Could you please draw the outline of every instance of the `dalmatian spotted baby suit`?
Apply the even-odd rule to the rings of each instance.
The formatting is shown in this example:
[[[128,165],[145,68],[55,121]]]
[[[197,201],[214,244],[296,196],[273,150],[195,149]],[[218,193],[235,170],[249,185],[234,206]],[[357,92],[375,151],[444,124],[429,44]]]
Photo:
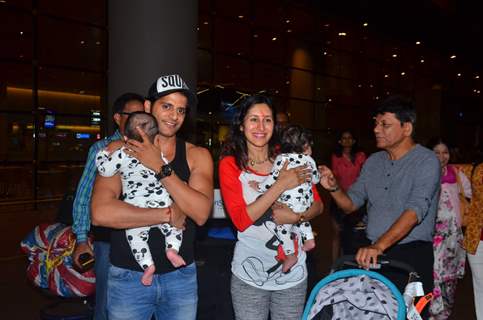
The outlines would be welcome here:
[[[109,177],[119,173],[121,177],[122,185],[122,193],[124,201],[138,207],[147,208],[162,208],[170,206],[173,202],[169,194],[162,184],[155,178],[155,172],[141,164],[136,158],[129,155],[122,148],[110,154],[104,150],[99,151],[96,157],[96,164],[98,171],[101,176]],[[174,249],[178,252],[182,242],[182,230],[174,227],[166,223],[162,224],[129,229],[126,229],[126,236],[132,252],[138,264],[144,269],[153,264],[151,253],[148,244],[150,228],[154,227],[159,228],[165,237],[166,249]]]
[[[305,165],[312,170],[312,176],[311,181],[307,181],[300,185],[292,189],[287,190],[281,194],[278,201],[286,205],[296,213],[302,213],[309,209],[314,200],[312,188],[312,184],[317,184],[320,180],[320,176],[314,159],[309,155],[293,153],[284,153],[277,156],[274,162],[270,175],[263,181],[259,183],[258,191],[263,193],[271,187],[278,177],[283,166],[286,161],[288,162],[287,168],[289,169],[303,165]],[[291,239],[292,229],[295,226],[291,224],[285,224],[281,225],[277,225],[275,231],[281,242],[285,254],[289,255],[294,253],[294,243]],[[312,228],[309,222],[303,222],[296,225],[300,230],[302,241],[314,239]]]

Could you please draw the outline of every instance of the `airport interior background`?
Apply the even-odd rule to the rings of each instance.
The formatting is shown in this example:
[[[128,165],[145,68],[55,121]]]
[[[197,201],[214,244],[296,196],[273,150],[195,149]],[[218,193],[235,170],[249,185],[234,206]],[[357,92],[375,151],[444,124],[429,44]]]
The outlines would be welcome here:
[[[482,138],[483,114],[481,88],[483,54],[481,4],[477,1],[433,0],[382,1],[356,0],[323,1],[309,0],[202,0],[188,2],[198,7],[196,88],[200,104],[191,114],[183,134],[195,143],[208,148],[216,161],[237,103],[247,94],[262,93],[269,95],[278,109],[288,112],[291,121],[310,129],[315,138],[314,156],[319,163],[327,163],[338,132],[349,127],[358,138],[360,147],[368,153],[375,151],[372,129],[371,108],[390,94],[403,94],[415,100],[418,115],[417,140],[424,144],[432,136],[448,136],[454,145],[455,162],[471,162],[474,150]],[[27,260],[19,249],[19,241],[39,223],[54,220],[62,202],[74,192],[83,169],[89,146],[108,135],[112,129],[107,123],[111,121],[108,93],[109,74],[108,43],[110,33],[108,17],[110,0],[0,0],[0,159],[0,238],[4,249],[0,255],[0,290],[15,311],[26,314],[18,319],[32,319],[15,299],[36,294],[21,276]],[[327,218],[320,218],[318,230],[328,242],[331,233]],[[459,304],[459,312],[469,312],[472,296],[468,293],[468,301]],[[14,281],[22,281],[22,291],[12,289]],[[36,297],[33,309],[48,301]],[[329,245],[319,240],[321,248],[330,250]],[[319,270],[325,269],[328,263],[317,263]],[[470,293],[471,283],[466,280],[464,287]],[[330,253],[324,253],[316,261],[330,257]],[[14,318],[13,312],[2,319]],[[19,276],[8,277],[11,271]]]

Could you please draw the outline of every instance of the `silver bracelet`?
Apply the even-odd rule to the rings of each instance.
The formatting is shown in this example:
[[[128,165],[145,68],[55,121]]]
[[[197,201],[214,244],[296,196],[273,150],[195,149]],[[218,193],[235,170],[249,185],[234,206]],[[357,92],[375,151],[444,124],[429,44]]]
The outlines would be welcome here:
[[[341,189],[339,187],[337,184],[337,186],[331,189],[327,189],[328,192],[332,193],[337,191]]]

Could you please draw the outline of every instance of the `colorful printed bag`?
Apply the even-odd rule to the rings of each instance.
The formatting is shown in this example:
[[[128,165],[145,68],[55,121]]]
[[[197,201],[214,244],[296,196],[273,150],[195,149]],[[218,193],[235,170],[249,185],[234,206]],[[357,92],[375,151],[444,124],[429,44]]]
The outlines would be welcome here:
[[[95,278],[94,271],[91,270],[81,273],[74,269],[71,254],[73,252],[75,244],[75,236],[72,232],[71,227],[60,223],[42,224],[36,227],[21,243],[21,248],[28,256],[30,263],[27,269],[27,277],[38,287],[47,289],[54,294],[63,297],[84,297],[93,294],[95,290]]]

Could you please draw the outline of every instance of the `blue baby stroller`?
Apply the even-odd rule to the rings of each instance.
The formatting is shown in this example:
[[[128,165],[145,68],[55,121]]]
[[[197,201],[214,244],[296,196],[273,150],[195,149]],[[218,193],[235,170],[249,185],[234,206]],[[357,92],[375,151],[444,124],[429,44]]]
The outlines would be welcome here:
[[[376,272],[362,269],[341,269],[356,265],[353,255],[340,257],[332,268],[331,274],[319,281],[310,294],[302,318],[304,320],[349,319],[367,320],[386,319],[390,320],[421,319],[413,304],[414,297],[424,295],[421,283],[413,281],[417,275],[412,267],[404,263],[392,260],[381,260],[380,264],[407,272],[409,279],[409,283],[403,296],[396,286],[384,276]]]

